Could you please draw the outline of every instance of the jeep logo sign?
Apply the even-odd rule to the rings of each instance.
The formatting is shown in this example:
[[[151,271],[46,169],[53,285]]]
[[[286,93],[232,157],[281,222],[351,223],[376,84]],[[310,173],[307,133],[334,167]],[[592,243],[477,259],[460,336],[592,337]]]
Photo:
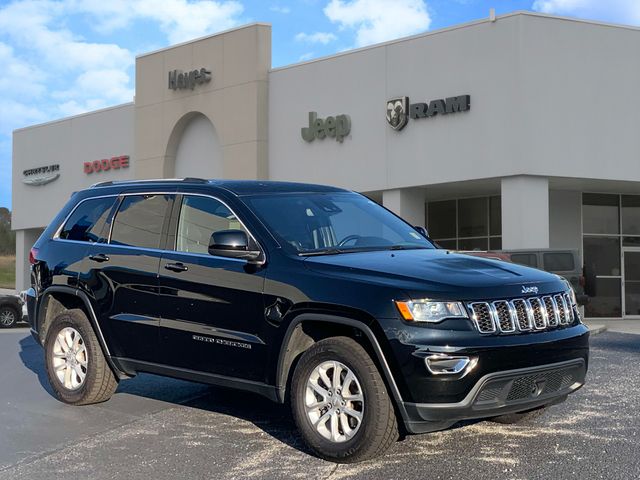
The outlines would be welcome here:
[[[350,133],[351,125],[350,116],[345,114],[338,115],[334,117],[330,116],[325,119],[318,118],[316,112],[309,112],[308,116],[309,120],[309,126],[301,128],[301,135],[304,140],[311,143],[315,138],[322,139],[329,137],[334,138],[339,142],[343,142],[344,137]]]
[[[470,110],[470,95],[461,95],[453,97],[448,97],[445,99],[438,99],[427,102],[422,102],[409,104],[409,97],[398,97],[387,101],[386,114],[387,121],[394,130],[401,130],[407,123],[409,118],[413,119],[426,118],[453,113],[461,112]]]
[[[169,72],[168,77],[168,88],[173,90],[194,89],[196,85],[204,84],[211,80],[211,71],[204,68],[200,68],[187,72],[183,72],[180,70],[174,70]]]

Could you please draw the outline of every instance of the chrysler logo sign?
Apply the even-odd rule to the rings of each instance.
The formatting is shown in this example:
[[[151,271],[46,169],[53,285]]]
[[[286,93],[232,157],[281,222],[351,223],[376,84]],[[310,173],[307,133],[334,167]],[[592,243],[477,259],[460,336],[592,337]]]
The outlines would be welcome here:
[[[25,170],[23,172],[24,177],[22,182],[28,185],[38,186],[47,184],[55,180],[61,175],[59,174],[60,167],[59,163],[51,165]]]
[[[445,99],[438,99],[427,102],[409,103],[409,98],[405,96],[391,99],[387,101],[386,110],[386,119],[390,126],[395,130],[402,130],[408,122],[409,118],[414,119],[425,118],[470,110],[470,95],[460,95],[453,97],[448,97]]]

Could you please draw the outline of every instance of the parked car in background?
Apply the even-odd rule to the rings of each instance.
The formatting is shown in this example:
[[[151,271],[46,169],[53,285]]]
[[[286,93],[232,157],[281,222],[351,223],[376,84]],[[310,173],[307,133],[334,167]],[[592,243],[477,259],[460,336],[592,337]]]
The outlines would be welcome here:
[[[23,315],[23,303],[21,299],[18,295],[0,295],[0,328],[10,328],[22,321]]]
[[[559,275],[566,279],[571,285],[576,294],[578,304],[581,305],[588,303],[589,297],[589,283],[581,263],[578,250],[564,249],[539,249],[535,250],[484,251],[459,251],[457,252],[485,258],[489,258],[518,264],[535,268]]]
[[[575,291],[579,306],[588,303],[588,297],[585,291],[587,282],[578,250],[564,249],[537,249],[535,250],[515,250],[501,252],[509,255],[511,262],[547,271],[565,277]]]

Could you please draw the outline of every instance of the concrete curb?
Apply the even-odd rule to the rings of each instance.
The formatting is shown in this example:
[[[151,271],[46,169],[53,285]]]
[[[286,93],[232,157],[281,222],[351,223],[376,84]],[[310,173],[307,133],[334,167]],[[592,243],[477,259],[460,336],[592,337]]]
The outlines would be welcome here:
[[[587,325],[589,329],[591,337],[592,336],[594,336],[604,332],[607,331],[607,327],[604,325]]]

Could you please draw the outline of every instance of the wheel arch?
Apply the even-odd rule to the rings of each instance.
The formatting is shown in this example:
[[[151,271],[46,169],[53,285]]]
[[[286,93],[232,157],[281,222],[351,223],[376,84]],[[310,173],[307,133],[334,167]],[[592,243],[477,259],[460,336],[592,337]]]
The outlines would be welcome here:
[[[301,313],[292,320],[287,328],[280,350],[277,364],[276,379],[276,394],[280,403],[285,402],[291,376],[297,361],[304,352],[317,341],[335,336],[350,329],[361,336],[361,343],[369,353],[380,370],[383,378],[390,393],[396,410],[404,421],[407,417],[400,391],[378,340],[372,329],[362,321],[340,315],[320,313]],[[320,330],[327,326],[331,327],[327,330]],[[330,333],[323,336],[322,333]]]
[[[41,344],[44,345],[44,340],[48,329],[53,319],[65,310],[79,309],[83,311],[89,320],[104,356],[110,368],[119,379],[128,378],[129,376],[114,364],[104,337],[101,330],[92,304],[86,293],[74,288],[62,286],[50,286],[40,296],[36,313],[36,319],[34,326]]]

